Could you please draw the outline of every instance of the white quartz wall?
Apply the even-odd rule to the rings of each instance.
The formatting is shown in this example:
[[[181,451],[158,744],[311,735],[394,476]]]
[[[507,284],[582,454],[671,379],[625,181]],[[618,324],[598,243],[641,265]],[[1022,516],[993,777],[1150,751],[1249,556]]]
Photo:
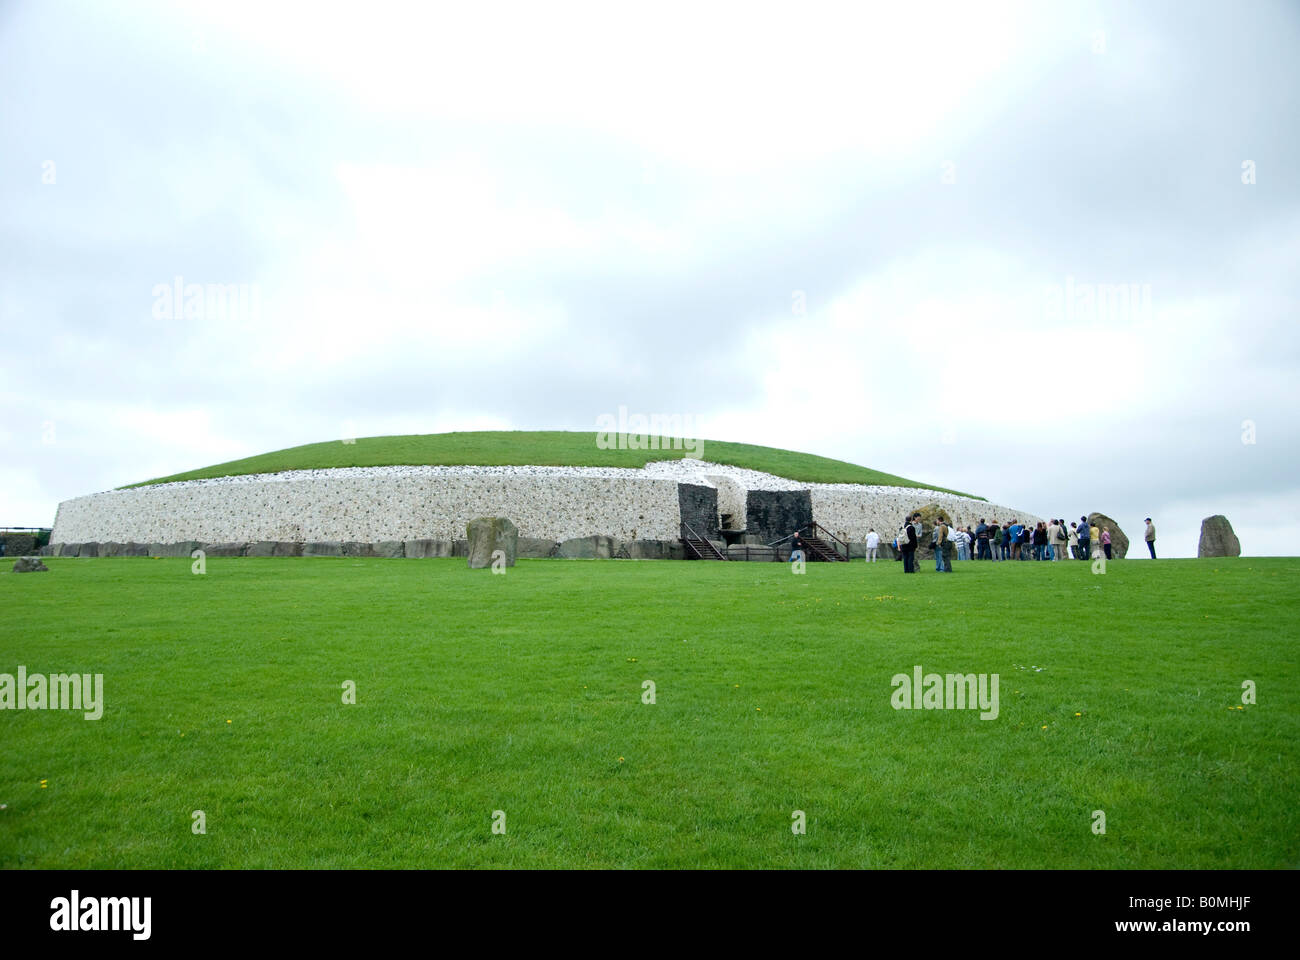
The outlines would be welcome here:
[[[598,534],[624,539],[675,540],[681,534],[677,481],[565,476],[483,476],[394,478],[384,477],[313,477],[309,479],[167,484],[100,493],[61,503],[50,542],[59,543],[110,542],[168,543],[183,541],[377,541],[419,539],[463,539],[467,521],[480,516],[506,516],[515,523],[521,536],[559,540]]]
[[[862,542],[873,528],[887,540],[906,513],[935,502],[947,508],[958,525],[974,525],[981,517],[1038,521],[1033,514],[977,500],[919,488],[803,483],[745,469],[687,459],[651,463],[644,469],[561,467],[383,467],[301,471],[154,485],[89,495],[60,504],[51,543],[121,542],[150,543],[182,542],[451,540],[464,538],[466,522],[480,516],[506,516],[515,523],[521,536],[557,541],[600,534],[623,540],[676,540],[680,534],[679,481],[712,486],[718,490],[719,513],[732,513],[736,524],[744,523],[747,490],[810,490],[814,519],[845,541]]]
[[[843,484],[811,484],[810,488],[814,520],[843,540],[850,542],[864,542],[869,531],[873,529],[887,542],[901,525],[906,515],[930,504],[937,504],[947,510],[956,526],[975,528],[981,518],[1001,521],[1013,519],[1035,523],[1042,518],[1024,511],[983,501],[925,489]]]

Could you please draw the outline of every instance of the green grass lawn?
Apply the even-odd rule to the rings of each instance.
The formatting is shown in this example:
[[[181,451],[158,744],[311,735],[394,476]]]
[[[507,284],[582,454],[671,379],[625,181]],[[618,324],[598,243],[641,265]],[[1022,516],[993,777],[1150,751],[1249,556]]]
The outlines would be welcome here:
[[[695,456],[713,462],[759,470],[803,482],[875,484],[927,488],[968,495],[834,459],[770,447],[706,440],[698,452],[670,449],[671,441],[658,438],[660,450],[600,449],[596,433],[555,431],[483,431],[362,438],[346,444],[336,440],[299,446],[159,478],[131,486],[292,470],[403,465],[482,465],[590,466],[640,468],[649,462]]]
[[[67,711],[0,711],[0,867],[524,867],[1293,868],[1300,864],[1300,680],[1296,636],[1300,559],[1117,561],[1100,577],[1086,564],[958,564],[954,576],[902,576],[901,563],[810,565],[801,577],[782,564],[526,560],[503,576],[466,569],[464,560],[209,559],[206,576],[191,575],[188,559],[48,560],[49,574],[1,574],[0,673],[102,672],[107,706],[98,722]],[[892,710],[890,678],[918,664],[930,671],[1000,674],[1000,716],[992,721],[965,710]],[[1256,682],[1258,703],[1240,710],[1243,680]],[[342,681],[356,682],[358,704],[342,704]],[[207,835],[191,833],[193,810],[206,812]],[[791,833],[793,810],[806,812],[807,835]],[[506,811],[506,834],[491,834],[492,811]],[[1092,833],[1093,810],[1106,812],[1106,835]],[[655,705],[641,703],[644,680],[657,684]]]

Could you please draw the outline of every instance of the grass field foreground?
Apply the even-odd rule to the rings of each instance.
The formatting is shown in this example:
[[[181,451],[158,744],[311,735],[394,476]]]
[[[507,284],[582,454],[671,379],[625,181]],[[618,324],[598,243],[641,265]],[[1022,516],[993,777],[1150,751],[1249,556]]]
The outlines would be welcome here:
[[[1112,563],[1101,577],[1086,564],[959,563],[955,574],[902,576],[900,563],[810,564],[801,577],[784,564],[533,560],[497,576],[458,560],[210,559],[202,576],[185,559],[48,559],[49,573],[1,575],[0,673],[103,673],[106,708],[98,721],[70,711],[0,711],[0,866],[11,868],[567,867],[1294,868],[1300,861],[1300,674],[1295,637],[1300,561],[1285,558]],[[921,664],[925,671],[1000,674],[1000,714],[991,721],[964,710],[893,710],[891,677]],[[1242,705],[1244,680],[1257,684],[1257,704]],[[342,703],[343,682],[356,683],[356,705]],[[794,811],[806,814],[807,834],[792,833]],[[505,811],[506,833],[490,832],[496,810]],[[1106,834],[1093,833],[1095,810],[1106,813]],[[206,816],[206,835],[190,829],[197,810]],[[655,703],[643,703],[645,680],[655,683]]]

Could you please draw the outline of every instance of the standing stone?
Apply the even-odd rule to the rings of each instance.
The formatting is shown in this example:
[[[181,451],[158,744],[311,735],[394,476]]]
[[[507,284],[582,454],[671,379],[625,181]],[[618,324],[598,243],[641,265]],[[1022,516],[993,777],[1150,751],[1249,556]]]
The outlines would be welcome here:
[[[949,512],[938,504],[932,503],[918,509],[914,509],[908,514],[921,513],[922,532],[918,542],[918,547],[916,553],[918,572],[922,570],[932,570],[934,563],[934,551],[931,539],[935,528],[940,520],[952,529],[952,520]],[[923,559],[929,566],[923,568],[920,563]]]
[[[1241,552],[1240,542],[1227,518],[1221,514],[1203,519],[1198,548],[1198,558],[1229,557],[1239,557]]]
[[[13,573],[40,572],[48,572],[48,568],[37,556],[30,556],[28,557],[21,557],[16,560],[13,567]]]
[[[1111,537],[1112,551],[1112,557],[1116,559],[1125,558],[1130,545],[1130,540],[1120,527],[1116,521],[1106,515],[1096,512],[1090,512],[1088,516],[1090,525],[1097,526],[1099,533],[1105,528],[1109,529]]]
[[[467,552],[469,569],[478,569],[492,566],[495,551],[503,552],[505,567],[515,566],[518,547],[518,529],[509,519],[501,517],[473,519],[467,526]]]

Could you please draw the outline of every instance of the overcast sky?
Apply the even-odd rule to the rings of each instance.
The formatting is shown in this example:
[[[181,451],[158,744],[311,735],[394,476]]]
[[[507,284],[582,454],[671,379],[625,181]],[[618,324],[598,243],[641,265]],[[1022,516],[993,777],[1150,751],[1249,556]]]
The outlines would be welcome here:
[[[1300,361],[1300,8],[1292,3],[842,5],[488,4],[62,3],[0,3],[0,524],[51,525],[59,501],[130,482],[301,443],[341,437],[494,428],[595,430],[597,416],[619,411],[689,415],[703,436],[804,450],[975,493],[1045,516],[1107,512],[1133,537],[1155,516],[1165,555],[1194,556],[1201,518],[1225,512],[1250,555],[1300,553],[1300,418],[1293,392]],[[172,303],[164,289],[245,285],[244,299]]]

